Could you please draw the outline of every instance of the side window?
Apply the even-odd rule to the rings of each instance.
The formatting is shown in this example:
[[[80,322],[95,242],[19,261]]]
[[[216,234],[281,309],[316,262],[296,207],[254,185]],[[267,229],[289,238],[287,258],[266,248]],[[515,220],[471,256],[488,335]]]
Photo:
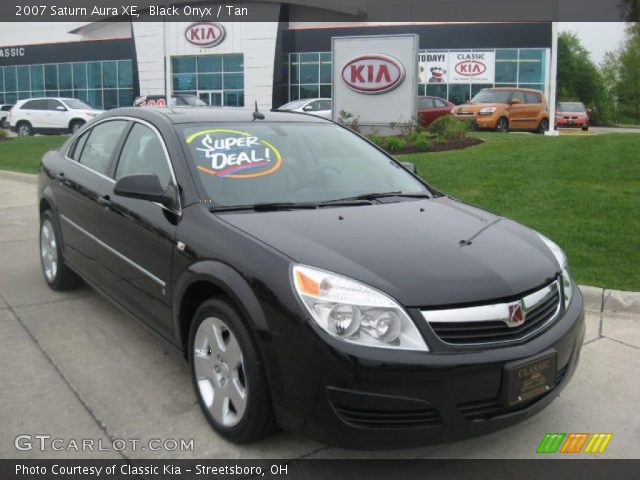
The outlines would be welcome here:
[[[534,93],[525,92],[526,103],[530,104],[534,104],[541,103],[539,95],[538,95]]]
[[[512,101],[516,99],[520,101],[520,103],[525,103],[524,93],[519,91],[514,91],[511,97],[511,99]]]
[[[167,161],[161,141],[158,137],[151,129],[144,125],[136,123],[130,132],[125,143],[116,169],[115,178],[117,181],[121,177],[138,174],[157,174],[163,187],[168,187],[172,179],[170,168]]]
[[[26,102],[21,108],[21,110],[46,110],[48,104],[47,100],[33,100]]]
[[[107,172],[112,154],[128,122],[123,120],[115,120],[102,123],[94,127],[89,134],[78,160],[82,164],[104,175]]]
[[[427,97],[429,98],[420,98],[418,104],[418,108],[421,109],[433,108],[434,106],[434,102],[433,98]]]
[[[315,101],[311,102],[304,107],[305,111],[316,111],[320,110],[320,102],[318,101]]]
[[[90,132],[86,132],[76,141],[69,151],[69,158],[76,160],[78,160],[82,152],[84,146],[89,136]]]
[[[434,101],[435,107],[440,108],[445,108],[446,106],[446,104],[441,100],[436,98]]]
[[[66,109],[64,106],[60,101],[52,99],[47,100],[47,109],[50,110],[54,111],[58,110],[58,107],[62,107],[65,111]]]
[[[329,100],[323,100],[319,101],[319,110],[331,110],[331,101]]]

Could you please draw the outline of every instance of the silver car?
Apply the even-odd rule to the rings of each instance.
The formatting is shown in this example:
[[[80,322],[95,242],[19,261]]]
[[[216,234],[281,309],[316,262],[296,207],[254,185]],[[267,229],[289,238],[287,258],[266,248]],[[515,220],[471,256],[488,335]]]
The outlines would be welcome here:
[[[331,119],[332,114],[331,105],[331,98],[312,98],[310,99],[303,99],[290,102],[278,108],[279,111],[303,112],[329,119]]]

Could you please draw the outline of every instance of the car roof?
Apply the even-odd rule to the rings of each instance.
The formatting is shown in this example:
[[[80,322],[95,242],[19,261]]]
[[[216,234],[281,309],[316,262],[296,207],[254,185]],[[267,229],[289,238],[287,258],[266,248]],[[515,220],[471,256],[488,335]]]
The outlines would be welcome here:
[[[184,106],[175,107],[126,107],[109,110],[107,116],[127,116],[141,118],[151,116],[162,117],[175,124],[190,123],[223,122],[253,122],[253,109],[241,107],[210,107],[198,106],[194,107]],[[259,112],[264,115],[264,119],[254,121],[277,122],[314,123],[332,123],[320,117],[299,112],[265,111]]]
[[[490,87],[482,90],[486,90],[507,91],[518,91],[531,93],[542,94],[541,90],[532,89],[517,87]]]

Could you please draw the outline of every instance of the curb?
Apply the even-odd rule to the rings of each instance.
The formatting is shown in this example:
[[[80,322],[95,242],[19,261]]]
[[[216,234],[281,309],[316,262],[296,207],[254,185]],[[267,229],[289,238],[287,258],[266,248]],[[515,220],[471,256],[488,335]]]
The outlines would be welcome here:
[[[4,179],[8,180],[19,181],[24,183],[37,184],[37,174],[27,174],[23,173],[4,170],[0,170],[0,179]]]
[[[608,289],[604,288],[578,285],[583,295],[585,309],[600,312],[606,315],[613,315],[636,316],[640,317],[640,292],[632,292]]]

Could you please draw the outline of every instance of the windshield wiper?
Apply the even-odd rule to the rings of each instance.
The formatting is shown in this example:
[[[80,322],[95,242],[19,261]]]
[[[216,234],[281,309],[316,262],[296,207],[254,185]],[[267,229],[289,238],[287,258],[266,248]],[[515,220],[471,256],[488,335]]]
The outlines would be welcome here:
[[[421,198],[431,198],[431,196],[425,193],[404,193],[400,191],[393,191],[391,192],[382,192],[362,194],[356,196],[339,199],[333,201],[330,203],[339,202],[343,202],[365,200],[375,200],[380,198],[391,197]]]
[[[319,205],[312,203],[304,203],[282,202],[275,202],[271,203],[261,203],[249,205],[238,205],[226,206],[222,205],[218,206],[213,206],[208,209],[212,212],[239,211],[243,210],[266,211],[282,210],[301,209],[315,209]]]

